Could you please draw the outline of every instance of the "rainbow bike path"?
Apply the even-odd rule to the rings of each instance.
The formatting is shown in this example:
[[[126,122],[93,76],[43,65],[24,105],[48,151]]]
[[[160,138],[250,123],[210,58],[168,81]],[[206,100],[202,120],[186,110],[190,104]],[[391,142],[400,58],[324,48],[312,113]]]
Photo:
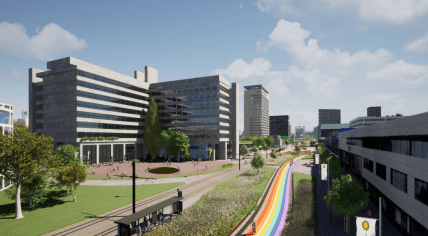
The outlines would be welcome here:
[[[274,180],[273,185],[269,191],[268,195],[258,214],[254,220],[257,225],[256,232],[254,235],[261,236],[275,236],[280,235],[282,230],[283,230],[288,210],[289,196],[289,188],[291,181],[292,168],[295,162],[305,156],[300,156],[302,157],[297,157],[287,162],[279,169],[277,174]],[[253,235],[253,229],[251,228],[246,230],[245,235]]]

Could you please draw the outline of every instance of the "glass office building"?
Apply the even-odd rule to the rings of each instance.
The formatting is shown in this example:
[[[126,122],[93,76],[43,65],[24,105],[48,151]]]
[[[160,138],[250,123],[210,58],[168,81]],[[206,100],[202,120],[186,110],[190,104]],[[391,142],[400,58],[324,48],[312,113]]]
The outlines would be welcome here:
[[[208,151],[211,147],[213,156],[222,159],[232,155],[236,141],[233,137],[238,135],[236,129],[237,112],[231,112],[237,110],[236,83],[229,87],[229,82],[220,76],[211,76],[207,77],[158,83],[158,70],[145,66],[145,72],[134,71],[134,77],[129,77],[118,73],[68,56],[68,58],[47,62],[48,71],[30,68],[29,73],[29,125],[31,130],[53,137],[55,147],[66,144],[71,144],[79,147],[81,156],[85,155],[93,163],[108,162],[111,158],[122,161],[124,157],[145,159],[147,152],[144,147],[144,122],[151,98],[155,98],[158,106],[163,129],[170,127],[188,134],[191,139],[191,146],[190,151],[194,157],[208,158]],[[164,155],[164,150],[160,150],[159,155]]]
[[[3,135],[6,132],[12,132],[13,130],[13,107],[12,105],[0,103],[0,131]]]

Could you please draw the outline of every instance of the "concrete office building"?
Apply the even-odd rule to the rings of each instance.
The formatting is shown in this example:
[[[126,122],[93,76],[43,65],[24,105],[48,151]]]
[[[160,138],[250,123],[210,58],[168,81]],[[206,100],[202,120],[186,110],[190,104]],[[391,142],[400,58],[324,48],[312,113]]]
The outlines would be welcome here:
[[[319,135],[318,140],[322,142],[323,141],[325,141],[325,139],[329,133],[335,131],[339,131],[340,129],[349,128],[349,124],[322,124],[320,129],[319,130]]]
[[[349,126],[352,128],[359,128],[372,125],[386,122],[407,117],[408,116],[397,116],[393,117],[358,117],[350,121]]]
[[[166,82],[152,84],[150,87],[150,97],[155,98],[159,108],[159,112],[161,119],[161,123],[164,129],[171,127],[174,130],[182,131],[190,137],[190,151],[193,158],[208,158],[208,151],[210,147],[213,151],[213,156],[214,160],[229,157],[233,159],[238,158],[239,136],[238,126],[239,86],[234,82],[230,88],[228,81],[220,76],[209,76],[206,77]]]
[[[245,86],[246,91],[244,91],[244,126],[245,136],[269,136],[269,94],[265,88],[261,85],[255,85],[251,86]]]
[[[304,139],[305,138],[304,133],[305,135],[305,126],[296,126],[295,129],[296,136],[294,137],[297,139],[302,139],[302,138]]]
[[[370,117],[372,116],[377,117],[381,117],[381,106],[376,106],[374,107],[368,107],[367,110],[367,116]]]
[[[369,193],[371,198],[377,207],[379,200],[382,196],[382,205],[383,215],[389,218],[404,235],[425,235],[428,230],[428,125],[428,112],[400,119],[339,133],[339,158],[347,171],[360,181]]]
[[[281,115],[279,116],[269,116],[269,128],[270,130],[269,135],[272,136],[288,136],[290,135],[289,130],[289,116],[287,115]]]
[[[314,127],[314,131],[313,135],[314,133],[314,137],[317,141],[318,139],[318,131],[319,127]]]
[[[29,69],[29,100],[30,130],[54,137],[55,148],[60,145],[71,144],[80,148],[80,155],[89,156],[89,160],[93,163],[108,162],[112,157],[116,160],[123,160],[124,155],[130,158],[142,158],[146,156],[143,139],[144,123],[150,99],[149,94],[150,86],[158,83],[158,70],[145,66],[145,72],[134,71],[134,77],[129,77],[118,73],[74,58],[69,57],[47,62],[48,72],[32,68]],[[209,102],[216,102],[210,110],[219,109],[219,102],[224,100],[229,103],[231,110],[234,102],[239,103],[237,99],[232,101],[233,96],[228,100],[221,97],[218,90],[210,95],[217,93],[217,97],[208,98],[207,92],[201,90],[192,96],[192,103],[198,103],[198,107],[204,107]],[[218,76],[211,76],[192,80],[195,87],[209,87],[214,83],[219,85],[222,78]],[[176,105],[174,116],[183,115],[184,107],[177,109],[177,105],[190,102],[189,93],[184,98],[176,94],[163,97],[172,98],[171,104]],[[180,89],[190,79],[172,82],[176,87],[168,88],[172,90]],[[176,121],[183,123],[201,123],[197,115],[193,120],[185,119]],[[223,120],[232,119],[237,116],[232,114],[224,118],[222,112],[216,115]],[[160,99],[163,89],[154,86],[153,91],[160,93],[153,98]],[[219,135],[218,142],[232,142],[233,138],[227,139]],[[87,139],[87,137],[116,137],[119,139]],[[228,131],[233,135],[238,133],[231,130],[235,127],[229,123]],[[219,120],[214,122],[218,126],[226,122]],[[166,108],[165,103],[157,105]],[[168,126],[164,119],[163,127]],[[195,105],[195,110],[202,110]],[[212,136],[210,143],[215,143]],[[191,143],[195,142],[192,136]],[[217,78],[215,83],[212,78]],[[185,133],[188,128],[184,128]]]
[[[322,141],[320,139],[322,136],[320,132],[321,132],[321,125],[326,124],[340,124],[341,122],[341,110],[339,109],[319,109],[319,113],[318,132],[318,141]]]
[[[13,130],[13,106],[11,105],[0,103],[0,131],[3,135],[6,131],[8,132],[12,132]]]

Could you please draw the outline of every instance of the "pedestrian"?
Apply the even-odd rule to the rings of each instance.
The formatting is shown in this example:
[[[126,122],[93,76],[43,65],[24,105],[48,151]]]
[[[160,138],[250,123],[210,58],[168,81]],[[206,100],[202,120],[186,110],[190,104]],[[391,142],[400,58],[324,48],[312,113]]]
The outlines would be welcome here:
[[[146,232],[148,232],[150,228],[151,222],[150,224],[150,219],[147,223],[147,228]]]
[[[137,233],[138,236],[141,236],[142,235],[142,231],[141,226],[138,226]]]

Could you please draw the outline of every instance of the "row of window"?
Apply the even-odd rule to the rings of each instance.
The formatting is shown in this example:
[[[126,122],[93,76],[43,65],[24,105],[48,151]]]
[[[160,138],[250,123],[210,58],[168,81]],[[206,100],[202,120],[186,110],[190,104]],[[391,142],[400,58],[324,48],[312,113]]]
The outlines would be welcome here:
[[[391,168],[390,171],[390,183],[397,188],[402,191],[407,193],[407,175],[401,172]],[[425,182],[416,178],[415,179],[415,199],[423,203],[428,206],[428,183]],[[386,166],[376,162],[376,175],[386,181]],[[373,173],[373,161],[372,161],[364,157],[364,168]]]
[[[198,108],[203,107],[218,106],[218,102],[216,101],[212,101],[214,102],[202,102],[194,103],[182,104],[178,104],[159,106],[160,111],[161,110],[166,109],[175,109]]]
[[[36,101],[43,100],[43,95],[38,95],[34,97],[36,98],[35,99]]]
[[[215,134],[191,134],[187,136],[192,139],[199,138],[217,138],[217,135]]]
[[[128,125],[110,124],[100,123],[82,122],[77,122],[77,127],[82,128],[89,128],[108,129],[113,129],[132,130],[144,130],[144,126],[132,126]]]
[[[43,114],[36,114],[36,119],[43,119]]]
[[[41,105],[36,105],[35,108],[35,110],[43,110],[43,104],[39,104]]]
[[[407,137],[378,137],[356,138],[346,138],[346,145],[353,145],[360,146],[366,148],[379,150],[397,153],[400,153],[405,155],[409,155],[421,158],[428,159],[428,141],[427,137],[419,136],[411,136]]]
[[[107,115],[103,114],[93,113],[78,111],[78,117],[87,118],[97,119],[112,120],[118,121],[137,122],[143,122],[144,120],[145,119],[137,118],[127,117],[111,115]]]
[[[141,133],[136,134],[120,133],[103,133],[85,132],[78,132],[78,138],[87,137],[113,137],[111,136],[122,138],[143,138],[143,134]]]
[[[189,126],[175,127],[171,127],[172,130],[187,131],[196,131],[213,130],[218,130],[219,128],[219,126],[217,125],[206,125],[202,126]]]
[[[38,129],[43,129],[43,123],[36,123],[35,128]]]
[[[37,85],[39,86],[35,86],[35,92],[42,91],[43,91],[43,85]]]
[[[146,101],[149,101],[149,98],[144,96],[138,95],[131,93],[126,92],[119,90],[106,87],[90,83],[78,80],[77,85],[83,87],[100,91],[123,96],[131,98],[138,99]]]
[[[97,104],[88,102],[78,101],[77,106],[77,107],[81,107],[93,109],[108,111],[118,112],[132,114],[140,114],[145,115],[146,113],[146,111],[141,111],[130,109],[117,107],[106,105]]]
[[[205,118],[191,118],[173,119],[162,119],[161,122],[162,124],[177,123],[202,123],[217,122],[219,121],[218,117],[207,117]]]
[[[212,91],[216,91],[218,90],[218,86],[204,86],[206,87],[190,88],[184,89],[170,90],[155,92],[149,92],[149,94],[154,96],[159,95],[160,95],[179,94],[199,92]]]
[[[82,97],[98,100],[103,101],[121,104],[138,107],[144,108],[148,108],[148,105],[134,102],[116,98],[114,98],[102,95],[90,93],[88,92],[78,91],[78,92],[77,96]]]
[[[183,116],[188,116],[201,115],[214,114],[218,114],[219,110],[217,109],[209,109],[205,110],[198,110],[186,111],[170,112],[172,111],[164,112],[160,111],[160,117],[164,117]]]
[[[142,88],[135,86],[127,84],[114,80],[110,79],[90,73],[79,70],[78,71],[78,75],[81,76],[92,79],[102,82],[118,86],[136,91],[140,92],[147,93],[147,89]]]

